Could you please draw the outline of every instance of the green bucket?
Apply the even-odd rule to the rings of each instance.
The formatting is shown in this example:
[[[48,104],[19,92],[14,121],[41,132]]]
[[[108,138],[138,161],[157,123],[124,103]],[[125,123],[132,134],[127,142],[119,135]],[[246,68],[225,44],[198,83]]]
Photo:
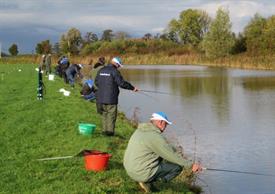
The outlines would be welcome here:
[[[95,124],[83,123],[79,123],[78,130],[79,128],[79,133],[85,135],[91,135],[95,130],[96,126]]]

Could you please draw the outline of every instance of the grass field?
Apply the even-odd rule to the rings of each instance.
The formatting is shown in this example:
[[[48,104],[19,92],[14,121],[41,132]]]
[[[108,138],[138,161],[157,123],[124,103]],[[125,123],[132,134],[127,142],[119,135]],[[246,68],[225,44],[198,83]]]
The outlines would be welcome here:
[[[46,93],[44,100],[40,101],[36,99],[37,77],[37,73],[35,70],[35,65],[25,64],[10,64],[8,65],[0,64],[0,181],[0,193],[40,193],[67,193],[138,193],[140,190],[136,183],[127,176],[122,164],[123,154],[130,136],[134,130],[121,113],[117,122],[116,132],[117,136],[109,138],[101,135],[101,124],[99,115],[96,114],[95,104],[81,99],[78,87],[72,89],[64,85],[63,81],[59,78],[54,81],[49,81],[43,76],[46,87]],[[79,157],[64,160],[42,161],[36,161],[40,158],[73,155],[84,149],[96,149],[108,152],[113,156],[109,163],[109,170],[97,173],[85,170],[83,158]],[[158,184],[163,193],[190,193],[184,183],[179,178],[170,183],[164,184]],[[97,124],[96,132],[91,136],[84,136],[79,134],[77,128],[79,122],[87,122]],[[58,92],[61,87],[72,91],[71,96],[67,97]]]

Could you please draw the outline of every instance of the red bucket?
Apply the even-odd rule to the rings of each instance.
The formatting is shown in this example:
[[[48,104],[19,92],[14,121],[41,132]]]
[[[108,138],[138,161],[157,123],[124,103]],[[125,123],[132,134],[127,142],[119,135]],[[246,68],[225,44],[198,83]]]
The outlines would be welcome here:
[[[93,150],[92,151],[85,153],[84,158],[85,163],[85,167],[87,171],[102,171],[106,169],[108,165],[109,158],[111,157],[111,154],[106,153],[104,152]]]

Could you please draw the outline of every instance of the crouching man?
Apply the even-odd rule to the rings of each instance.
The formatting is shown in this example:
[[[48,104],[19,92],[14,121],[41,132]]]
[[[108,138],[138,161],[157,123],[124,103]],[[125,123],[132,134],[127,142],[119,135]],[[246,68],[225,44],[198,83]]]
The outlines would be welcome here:
[[[82,87],[82,91],[81,89],[80,93],[85,100],[91,101],[95,99],[96,98],[95,95],[95,89],[93,83],[94,85],[94,81],[91,79],[89,79],[85,81]]]
[[[199,164],[192,164],[188,161],[184,159],[178,154],[174,151],[171,145],[169,145],[162,134],[166,128],[166,126],[172,124],[168,119],[165,113],[162,112],[152,113],[151,123],[146,123],[140,124],[137,130],[133,134],[130,139],[124,156],[124,166],[129,176],[134,180],[138,182],[140,187],[147,193],[156,190],[152,183],[158,180],[165,182],[171,181],[174,178],[180,174],[183,168],[190,168],[192,165],[192,171],[194,172],[203,170]]]

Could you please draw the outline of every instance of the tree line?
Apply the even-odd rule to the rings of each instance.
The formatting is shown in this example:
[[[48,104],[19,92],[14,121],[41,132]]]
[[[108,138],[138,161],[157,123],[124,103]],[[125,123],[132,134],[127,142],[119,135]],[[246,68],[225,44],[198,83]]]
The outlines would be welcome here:
[[[243,31],[238,34],[232,33],[232,24],[229,15],[229,11],[223,8],[218,8],[215,18],[211,18],[206,11],[194,9],[188,9],[181,12],[178,18],[172,20],[168,23],[167,27],[163,33],[153,35],[147,32],[142,38],[131,38],[129,34],[123,31],[115,32],[110,29],[104,30],[100,38],[95,32],[87,32],[83,37],[77,28],[70,28],[66,33],[62,34],[59,41],[53,45],[49,40],[45,40],[37,44],[35,49],[37,54],[52,53],[59,54],[74,55],[105,54],[143,54],[164,53],[170,55],[196,53],[204,54],[210,58],[218,58],[245,52],[249,55],[271,55],[275,50],[275,15],[265,18],[256,13],[245,27]],[[12,45],[9,50],[12,55],[17,55],[18,52],[17,45]]]

